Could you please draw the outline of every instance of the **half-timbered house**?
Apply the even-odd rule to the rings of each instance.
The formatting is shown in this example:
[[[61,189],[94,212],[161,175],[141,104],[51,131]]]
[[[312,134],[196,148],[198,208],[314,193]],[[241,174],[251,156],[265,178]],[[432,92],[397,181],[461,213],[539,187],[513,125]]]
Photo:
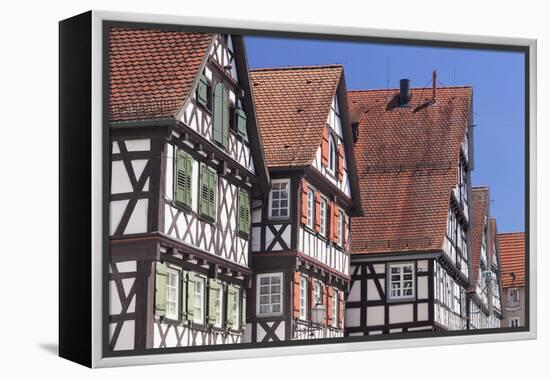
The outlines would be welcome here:
[[[472,203],[471,242],[472,240],[471,259],[472,265],[468,295],[467,311],[469,315],[469,329],[494,328],[499,328],[502,316],[500,302],[500,276],[498,268],[498,251],[495,239],[496,221],[490,218],[490,198],[489,187],[477,187],[472,189]]]
[[[234,35],[195,33],[171,30],[121,28],[109,30],[109,57],[110,213],[110,248],[108,266],[109,328],[107,346],[110,351],[234,343],[241,342],[245,324],[246,289],[250,279],[250,202],[268,192],[269,178],[263,155],[252,99],[243,37]]]
[[[432,88],[410,89],[408,79],[401,80],[399,89],[349,91],[348,95],[352,119],[358,137],[355,150],[364,216],[352,219],[351,236],[351,286],[346,302],[346,335],[366,335],[433,330],[458,330],[467,328],[466,291],[469,285],[470,231],[470,172],[473,167],[472,141],[472,89],[468,87],[436,87],[435,72]]]
[[[349,283],[349,218],[361,212],[355,164],[353,157],[353,137],[349,117],[343,67],[339,65],[295,67],[251,70],[254,99],[272,185],[268,198],[264,201],[254,199],[252,207],[252,256],[253,280],[249,295],[249,324],[247,338],[253,342],[267,342],[283,340],[337,337],[343,336],[344,318],[344,296]]]
[[[501,323],[501,327],[524,327],[526,324],[525,320],[526,314],[525,265],[525,258],[526,234],[523,232],[511,232],[509,233],[500,233],[497,238],[500,252],[502,289],[503,293],[503,318]]]

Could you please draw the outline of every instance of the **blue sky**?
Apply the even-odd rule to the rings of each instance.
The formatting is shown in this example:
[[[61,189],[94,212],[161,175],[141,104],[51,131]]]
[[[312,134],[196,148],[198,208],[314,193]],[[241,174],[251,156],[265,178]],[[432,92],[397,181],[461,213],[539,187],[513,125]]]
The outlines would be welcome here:
[[[410,78],[412,87],[430,86],[432,70],[437,69],[440,85],[470,85],[474,88],[475,168],[472,174],[473,185],[488,185],[491,190],[491,216],[496,217],[499,233],[524,230],[524,73],[524,56],[517,52],[424,47],[368,43],[258,37],[245,37],[250,68],[338,63],[344,65],[347,89],[365,89],[397,87],[401,78]]]

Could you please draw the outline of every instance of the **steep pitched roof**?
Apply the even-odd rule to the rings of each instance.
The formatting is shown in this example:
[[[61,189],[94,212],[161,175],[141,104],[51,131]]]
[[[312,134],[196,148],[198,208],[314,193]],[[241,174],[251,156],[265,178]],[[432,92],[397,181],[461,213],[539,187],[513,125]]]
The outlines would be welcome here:
[[[352,219],[352,253],[375,253],[441,250],[443,246],[452,189],[457,184],[457,171],[461,144],[465,138],[470,118],[472,91],[471,87],[438,88],[436,103],[430,103],[432,91],[424,89],[413,89],[409,107],[397,107],[398,89],[354,91],[348,92],[350,112],[359,125],[359,137],[355,150],[363,207],[365,216]]]
[[[489,188],[484,187],[479,188],[473,188],[472,193],[472,199],[471,203],[472,209],[471,234],[471,249],[472,269],[470,283],[470,289],[474,289],[476,285],[479,276],[481,252],[484,230],[484,223],[485,217],[488,213]],[[487,255],[489,255],[489,242],[487,239]]]
[[[323,128],[326,124],[332,101],[343,73],[343,67],[339,65],[314,66],[271,68],[251,70],[252,89],[262,137],[268,167],[308,166],[312,164],[317,150],[321,142]]]
[[[502,287],[505,288],[525,286],[525,232],[516,232],[514,233],[504,233],[498,234],[498,239],[501,267],[501,271]],[[512,279],[511,272],[515,272],[515,280]]]
[[[212,34],[146,29],[122,28],[110,28],[109,39],[109,63],[110,67],[109,82],[110,99],[109,104],[109,113],[110,121],[123,121],[169,117],[173,117],[188,96],[213,36]]]

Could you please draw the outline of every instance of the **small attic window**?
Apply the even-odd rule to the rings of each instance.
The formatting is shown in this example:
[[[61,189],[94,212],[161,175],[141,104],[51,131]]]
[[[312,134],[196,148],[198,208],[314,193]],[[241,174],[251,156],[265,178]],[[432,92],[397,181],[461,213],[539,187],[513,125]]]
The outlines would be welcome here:
[[[328,170],[333,173],[335,172],[336,168],[337,158],[336,160],[337,148],[336,143],[333,136],[330,136],[329,141],[329,153]]]

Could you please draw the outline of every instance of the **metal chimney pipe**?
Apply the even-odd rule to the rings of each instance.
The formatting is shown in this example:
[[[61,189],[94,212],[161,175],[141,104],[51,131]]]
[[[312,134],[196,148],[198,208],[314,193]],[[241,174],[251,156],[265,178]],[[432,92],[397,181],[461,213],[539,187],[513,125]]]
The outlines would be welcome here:
[[[432,75],[432,103],[434,103],[436,102],[437,94],[437,71],[435,70],[433,70]]]
[[[401,79],[400,82],[399,104],[401,106],[408,104],[411,98],[410,85],[410,80],[408,79]]]

